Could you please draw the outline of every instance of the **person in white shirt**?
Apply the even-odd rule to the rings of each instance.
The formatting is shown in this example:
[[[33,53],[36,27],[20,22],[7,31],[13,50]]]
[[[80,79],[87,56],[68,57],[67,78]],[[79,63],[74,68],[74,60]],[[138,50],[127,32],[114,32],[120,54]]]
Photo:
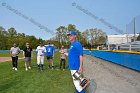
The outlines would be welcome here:
[[[17,67],[18,63],[17,64],[18,59],[18,55],[20,52],[19,46],[18,48],[16,42],[15,44],[14,42],[13,47],[11,47],[10,52],[12,58],[12,62],[13,68],[12,69],[16,71],[17,71]]]
[[[45,47],[44,47],[42,42],[39,42],[39,45],[36,50],[37,54],[37,59],[38,69],[39,71],[41,66],[42,70],[45,68],[43,68],[44,66],[44,55],[46,51]]]
[[[63,63],[63,72],[65,69],[66,59],[66,55],[64,53],[67,51],[63,48],[65,47],[62,45],[60,51],[59,50],[60,54],[60,70]]]

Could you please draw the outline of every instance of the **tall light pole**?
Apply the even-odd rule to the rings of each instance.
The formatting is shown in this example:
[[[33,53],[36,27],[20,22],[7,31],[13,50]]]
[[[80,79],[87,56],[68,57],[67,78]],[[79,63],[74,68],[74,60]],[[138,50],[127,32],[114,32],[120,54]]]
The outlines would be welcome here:
[[[128,25],[126,23],[126,34],[127,44],[128,42],[128,28],[127,27]]]
[[[136,41],[136,33],[135,24],[136,18],[134,16],[134,41]]]

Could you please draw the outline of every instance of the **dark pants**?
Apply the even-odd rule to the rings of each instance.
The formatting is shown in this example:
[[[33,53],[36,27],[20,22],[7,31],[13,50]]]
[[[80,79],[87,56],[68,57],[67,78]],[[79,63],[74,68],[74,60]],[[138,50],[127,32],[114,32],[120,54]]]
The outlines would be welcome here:
[[[17,68],[17,66],[18,56],[14,57],[12,57],[12,63],[13,67]]]
[[[44,69],[44,65],[43,64],[39,65],[41,64],[38,65],[38,70],[40,70],[40,65],[43,71]]]
[[[60,62],[60,70],[63,63],[63,69],[65,69],[65,65],[66,61],[65,59],[61,59]]]

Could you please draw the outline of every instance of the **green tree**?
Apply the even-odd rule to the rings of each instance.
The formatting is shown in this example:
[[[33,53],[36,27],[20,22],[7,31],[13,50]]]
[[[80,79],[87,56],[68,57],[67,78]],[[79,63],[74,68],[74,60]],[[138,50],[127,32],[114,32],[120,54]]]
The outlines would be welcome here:
[[[8,33],[10,37],[16,37],[17,36],[17,32],[16,32],[15,28],[11,27],[12,28],[8,29]]]
[[[73,24],[69,24],[68,27],[68,31],[74,30],[75,32],[77,30],[75,25]]]
[[[68,33],[73,30],[77,32],[77,40],[81,42],[83,45],[83,46],[86,45],[86,40],[83,36],[81,32],[77,29],[76,30],[76,26],[74,24],[70,24],[66,27],[67,26],[60,26],[56,29],[57,31],[57,32],[56,36],[52,38],[55,42],[58,41],[59,42],[59,46],[64,45],[67,47],[69,47],[69,44],[67,34]]]
[[[106,33],[99,29],[95,28],[90,28],[92,29],[87,29],[87,30],[83,32],[83,37],[86,39],[87,43],[89,43],[93,46],[101,45],[106,43],[106,38],[107,40],[106,36],[107,37]],[[88,44],[88,45],[89,45],[90,44]]]
[[[13,43],[17,43],[17,44],[22,50],[25,46],[25,43],[28,42],[30,43],[32,48],[36,48],[37,47],[39,42],[43,42],[45,45],[45,40],[44,40],[40,38],[38,39],[34,36],[27,35],[24,33],[17,33],[16,29],[12,27],[7,30],[9,31],[7,31],[2,27],[0,25],[0,49],[10,49],[13,44]]]
[[[57,31],[55,42],[57,40],[59,43],[59,47],[61,47],[61,45],[65,45],[66,44],[68,40],[67,35],[68,32],[67,27],[63,26],[60,26],[56,29]]]
[[[6,34],[7,34],[4,28],[0,26],[0,49],[6,49],[7,48],[6,41],[7,43],[7,39]]]

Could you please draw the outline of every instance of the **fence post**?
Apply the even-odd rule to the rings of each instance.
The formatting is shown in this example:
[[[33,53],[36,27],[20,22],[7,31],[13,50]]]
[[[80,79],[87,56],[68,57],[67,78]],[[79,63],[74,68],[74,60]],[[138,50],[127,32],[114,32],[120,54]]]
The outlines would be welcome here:
[[[131,43],[129,46],[129,50],[131,53]]]

